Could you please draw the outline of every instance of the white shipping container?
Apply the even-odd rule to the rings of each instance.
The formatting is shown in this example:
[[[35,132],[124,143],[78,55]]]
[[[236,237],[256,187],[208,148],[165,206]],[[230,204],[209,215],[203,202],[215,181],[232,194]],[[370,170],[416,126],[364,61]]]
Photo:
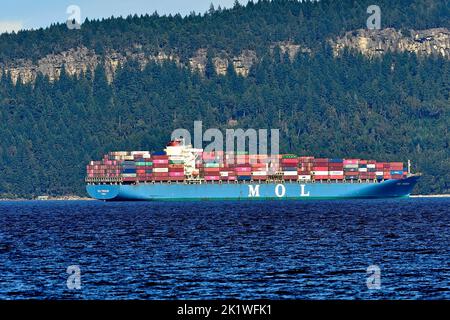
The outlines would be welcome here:
[[[283,175],[286,176],[291,176],[298,175],[298,172],[296,171],[283,171]]]
[[[376,175],[379,176],[383,176],[383,171],[379,171],[375,172]]]
[[[345,163],[344,168],[351,168],[356,169],[360,166],[357,164],[346,164]]]
[[[311,175],[299,175],[299,179],[302,180],[311,180]]]
[[[367,164],[367,168],[372,168],[372,169],[376,167],[376,165],[374,164]]]
[[[152,168],[153,172],[157,173],[168,172],[168,168],[153,168],[153,170]]]
[[[265,176],[267,175],[267,171],[253,171],[251,174],[255,176]]]
[[[367,168],[359,168],[358,171],[361,172],[367,172]]]
[[[136,173],[124,173],[123,172],[122,177],[136,177]]]
[[[225,171],[224,172],[220,172],[220,176],[227,177],[229,174],[229,172]]]
[[[342,171],[329,171],[329,174],[332,175],[342,175],[345,173]]]
[[[170,155],[169,158],[169,160],[180,161],[184,161],[185,159],[185,157],[181,156],[176,156]]]
[[[165,149],[166,154],[170,156],[173,155],[180,155],[182,152],[182,147],[180,146],[170,146]]]

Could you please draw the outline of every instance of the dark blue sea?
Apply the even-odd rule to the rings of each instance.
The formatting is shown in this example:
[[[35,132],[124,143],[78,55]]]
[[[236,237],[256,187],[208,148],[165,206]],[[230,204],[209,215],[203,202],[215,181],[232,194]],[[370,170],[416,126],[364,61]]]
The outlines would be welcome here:
[[[266,298],[271,299],[450,299],[450,199],[420,199],[395,200],[285,201],[221,202],[124,202],[108,203],[96,201],[44,201],[0,202],[0,299],[206,299],[229,298],[252,299]],[[75,275],[66,273],[69,266],[79,269],[79,289],[68,287],[68,278]],[[368,278],[375,275],[373,271],[367,272],[369,266],[376,269],[376,288],[368,289]]]

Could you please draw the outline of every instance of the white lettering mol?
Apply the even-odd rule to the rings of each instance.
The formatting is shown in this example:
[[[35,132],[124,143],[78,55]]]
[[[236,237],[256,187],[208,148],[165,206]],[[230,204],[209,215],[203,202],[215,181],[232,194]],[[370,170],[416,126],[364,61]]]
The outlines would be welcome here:
[[[306,194],[305,191],[305,185],[303,184],[300,185],[301,188],[301,192],[300,196],[305,197],[311,196],[310,195],[310,194],[309,190]]]
[[[275,188],[275,193],[277,197],[282,197],[284,196],[286,191],[285,186],[281,184],[277,184],[277,186]]]
[[[253,186],[254,185],[248,185],[249,189],[249,192],[248,197],[258,197],[260,196],[259,191],[259,187],[261,186],[257,185]]]

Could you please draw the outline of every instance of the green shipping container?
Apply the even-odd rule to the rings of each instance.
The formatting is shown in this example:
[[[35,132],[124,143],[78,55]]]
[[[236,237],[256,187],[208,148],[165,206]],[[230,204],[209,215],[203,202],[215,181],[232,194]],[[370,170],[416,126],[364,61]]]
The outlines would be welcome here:
[[[283,160],[284,159],[289,159],[296,158],[299,156],[292,154],[286,154],[282,155]]]
[[[207,168],[218,168],[220,167],[220,163],[204,163],[204,167]]]

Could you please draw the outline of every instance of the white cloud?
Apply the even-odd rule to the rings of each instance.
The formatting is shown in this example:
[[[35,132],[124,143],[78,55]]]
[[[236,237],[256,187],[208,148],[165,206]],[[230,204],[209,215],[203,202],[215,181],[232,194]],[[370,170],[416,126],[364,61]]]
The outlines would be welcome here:
[[[21,21],[0,21],[0,34],[5,33],[5,32],[10,33],[14,31],[16,32],[22,29],[23,29],[23,22]]]

